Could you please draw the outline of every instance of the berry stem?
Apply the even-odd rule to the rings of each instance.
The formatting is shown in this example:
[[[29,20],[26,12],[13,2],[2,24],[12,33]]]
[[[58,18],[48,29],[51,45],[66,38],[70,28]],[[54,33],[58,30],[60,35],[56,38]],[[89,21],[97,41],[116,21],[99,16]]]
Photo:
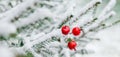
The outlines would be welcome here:
[[[74,51],[76,51],[76,48],[74,48]]]

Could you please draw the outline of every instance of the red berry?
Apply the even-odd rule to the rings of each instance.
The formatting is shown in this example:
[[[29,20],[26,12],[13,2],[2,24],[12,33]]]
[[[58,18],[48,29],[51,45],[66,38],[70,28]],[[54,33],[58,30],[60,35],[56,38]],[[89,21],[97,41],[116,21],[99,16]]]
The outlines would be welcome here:
[[[72,49],[77,50],[75,49],[77,45],[77,44],[74,40],[70,40],[72,41],[68,42],[68,47],[70,50],[74,50]]]
[[[62,32],[62,34],[67,35],[70,31],[70,30],[69,26],[63,26],[61,30]]]
[[[74,27],[72,30],[72,34],[76,36],[77,36],[81,33],[81,29],[78,27]]]

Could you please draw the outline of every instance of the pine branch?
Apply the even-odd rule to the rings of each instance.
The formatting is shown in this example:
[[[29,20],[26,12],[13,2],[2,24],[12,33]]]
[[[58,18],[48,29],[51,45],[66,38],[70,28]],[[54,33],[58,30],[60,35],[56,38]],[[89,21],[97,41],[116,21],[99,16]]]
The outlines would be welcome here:
[[[10,2],[8,7],[11,7],[11,9],[1,14],[0,15],[0,38],[4,38],[6,41],[10,49],[12,47],[18,48],[16,47],[20,47],[21,50],[25,50],[22,52],[29,52],[33,54],[34,56],[35,57],[75,57],[77,53],[78,54],[87,54],[92,53],[90,50],[90,52],[86,49],[86,45],[94,40],[100,40],[100,39],[92,37],[91,37],[87,34],[92,34],[92,32],[96,33],[96,32],[104,29],[115,25],[119,23],[120,21],[120,20],[115,21],[117,22],[112,22],[114,23],[107,25],[103,23],[108,20],[115,15],[115,12],[110,10],[115,6],[116,2],[116,0],[111,0],[108,4],[103,10],[98,17],[97,15],[96,17],[96,10],[98,6],[102,1],[100,0],[93,0],[84,7],[80,9],[79,7],[79,3],[74,0],[68,1],[70,0],[44,0],[46,1],[40,0],[42,1],[34,0],[27,0],[25,1],[21,0],[17,0],[16,3],[16,5],[14,5]],[[76,26],[80,27],[81,31],[82,32],[80,36],[73,36],[73,34],[71,32],[66,36],[61,33],[61,28],[63,25],[67,25],[70,26],[70,29]],[[77,43],[78,44],[77,48],[75,52],[72,52],[68,49],[67,44],[68,44],[67,39],[69,38],[74,39]],[[15,36],[17,37],[4,37],[7,35]],[[5,34],[1,32],[6,32],[6,34]],[[16,32],[19,35],[14,34]],[[17,43],[15,42],[14,44],[14,41],[17,41]],[[11,32],[15,32],[12,34],[11,33]],[[12,38],[17,38],[15,39],[11,39]],[[4,26],[2,25],[3,23],[4,25]],[[3,37],[1,37],[2,34]],[[8,38],[10,39],[6,39],[7,38]],[[20,5],[19,3],[20,1]],[[9,31],[8,29],[9,27]],[[17,11],[18,10],[20,11]],[[13,28],[13,31],[12,30]],[[17,30],[19,31],[16,31]]]
[[[113,12],[112,10],[111,12],[106,15],[106,16],[99,20],[95,20],[98,21],[92,25],[89,26],[91,27],[87,27],[89,28],[85,30],[89,30],[85,33],[91,32],[89,31],[93,31],[98,28],[100,28],[98,27],[102,24],[101,23],[105,21],[112,16],[116,15],[115,14],[114,10]]]
[[[54,19],[54,15],[52,15],[52,14],[49,10],[42,8],[37,10],[32,14],[30,15],[26,18],[18,20],[20,21],[15,22],[16,26],[18,27],[22,27],[35,22],[36,21],[41,20],[39,19],[44,19],[46,17],[51,17],[53,20],[54,21],[53,17]],[[43,12],[45,13],[42,13]],[[42,14],[39,14],[40,13]]]
[[[94,30],[97,32],[102,30],[113,26],[119,23],[120,23],[120,20],[118,20],[114,22],[113,23],[108,25],[104,24],[101,24],[101,28]]]
[[[71,23],[72,25],[73,21],[77,21],[78,19],[78,17],[80,17],[86,13],[89,11],[87,10],[89,10],[94,6],[95,6],[101,2],[100,0],[94,0],[92,1],[85,6],[85,7],[80,10],[82,11],[75,11],[78,13],[74,16],[75,15],[71,15],[67,18],[63,18],[67,20],[63,20],[60,24],[59,26],[58,24],[59,28],[64,24],[71,20],[72,21],[68,23]],[[74,18],[71,18],[72,17]]]
[[[1,20],[9,21],[9,22],[16,17],[17,17],[24,11],[29,7],[31,6],[36,2],[38,2],[36,0],[32,0],[30,1],[28,0],[18,5],[10,10],[6,12],[1,14],[0,17],[3,19]],[[15,11],[18,10],[20,11],[16,11],[18,12]],[[18,9],[22,9],[20,10]],[[28,4],[29,4],[29,5],[28,6]],[[14,13],[14,14],[13,15],[13,13]],[[7,15],[7,16],[6,17],[6,15]]]

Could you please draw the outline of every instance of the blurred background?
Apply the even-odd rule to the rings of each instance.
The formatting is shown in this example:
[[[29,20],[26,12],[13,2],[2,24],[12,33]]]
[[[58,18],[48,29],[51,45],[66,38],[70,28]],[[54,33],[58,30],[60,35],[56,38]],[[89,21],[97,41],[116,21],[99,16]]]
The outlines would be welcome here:
[[[93,55],[92,54],[88,56],[88,55],[84,57],[120,57],[120,45],[119,47],[120,41],[120,23],[114,26],[103,30],[98,32],[95,36],[101,39],[101,41],[99,42],[94,42],[91,44],[96,46],[93,46],[96,48],[93,48],[93,47],[91,48],[96,49],[96,51],[97,53]],[[116,5],[113,9],[116,13],[116,14],[113,18],[106,22],[109,24],[110,24],[115,21],[118,20],[120,20],[120,0],[117,0]],[[101,11],[110,0],[103,0],[102,4],[100,4],[98,9],[96,10],[98,10],[97,13],[100,13]],[[86,4],[92,0],[83,0],[85,1],[81,0],[81,5],[82,3],[81,7],[82,6]],[[87,47],[90,48],[90,47],[91,46]]]

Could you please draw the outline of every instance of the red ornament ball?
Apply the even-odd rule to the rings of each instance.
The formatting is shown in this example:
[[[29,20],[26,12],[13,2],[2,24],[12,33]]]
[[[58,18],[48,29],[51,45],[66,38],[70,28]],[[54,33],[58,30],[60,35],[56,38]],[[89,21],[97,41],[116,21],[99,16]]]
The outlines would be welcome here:
[[[63,26],[62,25],[62,30],[61,28],[62,34],[67,35],[70,31],[70,30],[69,26],[65,26],[67,25]]]
[[[75,49],[77,45],[77,44],[74,40],[70,40],[72,41],[68,42],[68,47],[70,50],[74,50],[72,49],[77,50]]]
[[[72,34],[76,36],[80,35],[81,31],[82,30],[78,27],[74,27],[72,30]]]

